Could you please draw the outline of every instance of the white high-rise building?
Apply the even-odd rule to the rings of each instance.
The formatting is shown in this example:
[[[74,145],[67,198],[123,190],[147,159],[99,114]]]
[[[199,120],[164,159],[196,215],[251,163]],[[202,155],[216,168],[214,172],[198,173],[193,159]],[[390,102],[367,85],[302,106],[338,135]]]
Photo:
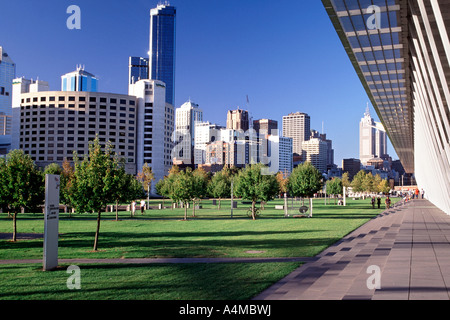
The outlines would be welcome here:
[[[267,159],[264,159],[263,163],[266,162],[265,164],[269,167],[269,171],[271,174],[275,174],[279,172],[290,174],[293,169],[293,139],[276,135],[267,135]]]
[[[379,158],[387,154],[387,135],[382,123],[374,121],[369,112],[369,107],[366,111],[360,122],[360,160],[363,165],[367,165],[368,161],[374,158]]]
[[[172,105],[166,102],[166,87],[164,82],[156,80],[140,80],[129,86],[130,90],[129,95],[136,96],[137,104],[137,133],[136,160],[137,170],[141,171],[145,162],[151,167],[156,179],[152,185],[152,193],[156,192],[155,186],[158,181],[164,178],[168,173],[172,165],[171,154],[173,148],[173,144],[171,140],[174,126],[174,109]]]
[[[176,109],[175,122],[175,135],[174,140],[177,144],[174,150],[173,158],[176,158],[177,163],[181,162],[185,164],[192,164],[194,160],[195,134],[196,124],[197,123],[203,122],[203,112],[198,105],[189,100],[188,102],[184,103],[181,107]]]
[[[20,147],[21,123],[21,114],[22,94],[29,93],[35,93],[45,91],[49,91],[49,83],[41,80],[33,80],[22,78],[15,78],[12,83],[12,113],[11,148],[12,150],[21,148]],[[25,99],[24,103],[31,102],[26,100]],[[24,129],[28,129],[26,123]]]
[[[327,160],[328,146],[326,142],[318,138],[311,138],[310,140],[304,141],[302,145],[303,149],[303,159],[308,162],[309,162],[317,169],[321,172],[326,172],[327,168]]]
[[[198,165],[199,164],[206,164],[206,152],[207,144],[221,139],[221,130],[224,127],[214,124],[209,123],[211,122],[196,122],[195,125],[195,137],[194,164]]]

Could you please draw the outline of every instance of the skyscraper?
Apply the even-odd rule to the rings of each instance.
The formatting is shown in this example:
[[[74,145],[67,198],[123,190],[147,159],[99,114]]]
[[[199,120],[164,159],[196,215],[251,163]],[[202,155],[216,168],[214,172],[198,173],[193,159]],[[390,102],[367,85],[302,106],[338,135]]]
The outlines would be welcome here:
[[[318,170],[322,173],[327,170],[327,157],[328,147],[327,143],[319,138],[312,138],[302,143],[303,160],[309,162]]]
[[[136,118],[136,163],[138,171],[142,170],[142,166],[146,163],[151,167],[155,177],[155,183],[152,184],[152,193],[156,192],[155,186],[158,181],[164,178],[168,173],[172,165],[171,156],[173,145],[171,141],[171,137],[173,133],[174,117],[174,113],[173,106],[165,102],[165,85],[162,81],[152,80],[140,80],[129,86],[129,94],[135,96],[137,101]]]
[[[166,85],[166,102],[172,105],[175,103],[175,53],[176,45],[175,41],[176,35],[176,8],[166,4],[161,4],[150,11],[150,37],[149,60],[149,75],[150,79],[163,81]]]
[[[12,111],[12,82],[15,77],[16,67],[14,62],[0,45],[0,113],[3,113],[7,115],[11,115]]]
[[[176,109],[175,122],[175,137],[174,141],[179,142],[176,146],[174,157],[179,161],[181,161],[185,164],[193,164],[194,158],[195,136],[196,123],[203,122],[203,111],[199,107],[199,105],[192,102],[193,101],[188,101],[179,108]]]
[[[61,76],[61,91],[75,91],[94,92],[98,92],[98,79],[92,74],[84,70],[85,67],[77,66],[76,70]]]
[[[382,124],[374,121],[369,112],[369,107],[366,111],[360,122],[360,160],[363,165],[367,165],[367,162],[373,158],[379,157],[380,158],[387,154],[387,137],[386,132]]]
[[[299,112],[293,113],[283,117],[283,137],[289,137],[293,139],[293,153],[302,156],[302,142],[309,140],[310,134],[310,116],[307,114]]]
[[[148,58],[138,57],[129,57],[129,84],[133,84],[138,81],[140,80],[144,80],[149,79],[149,60]]]
[[[249,116],[248,111],[243,110],[238,108],[237,110],[229,110],[227,114],[227,129],[241,130],[246,131],[249,129]]]

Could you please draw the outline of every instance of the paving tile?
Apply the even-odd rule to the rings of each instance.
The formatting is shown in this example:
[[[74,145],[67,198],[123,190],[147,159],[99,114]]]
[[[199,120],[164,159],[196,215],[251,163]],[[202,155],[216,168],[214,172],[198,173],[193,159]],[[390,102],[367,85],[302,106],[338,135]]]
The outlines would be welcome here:
[[[450,300],[450,218],[426,200],[415,200],[397,209],[391,210],[378,216],[317,256],[316,261],[306,263],[291,276],[284,279],[282,287],[275,285],[259,295],[259,299],[310,299],[343,300],[434,300]],[[371,275],[366,272],[369,265],[378,265],[381,271],[381,289],[371,290],[367,287],[367,280]]]

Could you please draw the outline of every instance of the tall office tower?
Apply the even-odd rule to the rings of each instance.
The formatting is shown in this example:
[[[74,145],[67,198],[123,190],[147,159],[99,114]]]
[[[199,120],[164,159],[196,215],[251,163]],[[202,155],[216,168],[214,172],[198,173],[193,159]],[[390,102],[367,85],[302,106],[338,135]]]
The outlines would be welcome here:
[[[286,116],[283,116],[283,137],[289,137],[293,139],[293,153],[302,156],[302,142],[309,140],[310,136],[310,116],[304,113],[299,112],[295,113],[292,113]]]
[[[150,11],[150,37],[149,60],[149,75],[150,79],[163,81],[166,85],[166,102],[174,106],[175,102],[175,67],[176,39],[176,8],[166,4],[161,4]]]
[[[278,122],[274,120],[268,119],[261,119],[259,120],[254,120],[253,123],[253,128],[257,133],[257,134],[261,133],[262,134],[271,134],[278,135]]]
[[[176,158],[177,164],[180,160],[181,163],[190,165],[194,163],[194,154],[196,130],[196,123],[203,122],[203,111],[199,107],[199,105],[192,102],[193,101],[188,101],[179,108],[176,109],[175,124],[175,137],[174,141],[178,142],[175,148],[173,157]]]
[[[75,91],[94,92],[98,92],[98,79],[92,74],[84,70],[85,67],[77,66],[76,70],[61,76],[61,91]]]
[[[240,130],[247,131],[249,128],[249,116],[248,111],[242,110],[238,108],[237,110],[229,110],[227,114],[227,123],[226,128],[229,129]]]
[[[309,162],[317,169],[322,173],[327,171],[327,154],[328,148],[327,143],[318,138],[312,138],[302,143],[303,153],[303,160]]]
[[[369,107],[366,111],[360,122],[360,160],[363,165],[367,165],[368,161],[372,159],[377,157],[379,158],[387,154],[387,137],[386,132],[382,124],[374,121],[369,112]]]
[[[0,46],[0,112],[7,115],[11,115],[12,111],[11,107],[12,105],[12,83],[16,73],[16,65],[10,57],[4,50],[2,46]]]
[[[133,84],[138,81],[140,80],[144,80],[149,79],[149,60],[148,58],[138,57],[129,57],[129,84]]]
[[[129,95],[136,97],[137,104],[136,121],[136,165],[139,172],[146,162],[151,168],[155,176],[155,183],[152,183],[152,194],[156,193],[155,184],[166,176],[172,165],[171,154],[173,147],[171,140],[174,126],[174,113],[173,106],[165,101],[166,93],[165,91],[166,87],[162,81],[152,80],[140,80],[130,86]]]

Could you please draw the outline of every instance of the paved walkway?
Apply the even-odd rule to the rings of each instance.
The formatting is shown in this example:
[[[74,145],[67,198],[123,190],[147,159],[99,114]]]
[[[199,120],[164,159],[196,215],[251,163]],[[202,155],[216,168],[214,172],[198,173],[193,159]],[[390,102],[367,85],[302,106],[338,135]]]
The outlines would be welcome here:
[[[438,209],[427,200],[415,200],[402,206],[397,207],[381,214],[317,256],[315,261],[308,262],[286,277],[256,297],[255,300],[373,300],[450,300],[450,217]],[[378,267],[381,289],[368,289],[374,284],[377,273],[369,269],[370,265]]]

